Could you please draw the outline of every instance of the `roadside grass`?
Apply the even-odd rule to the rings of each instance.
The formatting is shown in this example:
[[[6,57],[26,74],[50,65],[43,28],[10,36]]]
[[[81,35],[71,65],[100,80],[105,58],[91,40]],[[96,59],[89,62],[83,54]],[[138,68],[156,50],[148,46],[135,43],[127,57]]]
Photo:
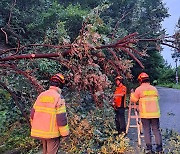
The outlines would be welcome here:
[[[176,89],[180,89],[180,84],[170,83],[166,83],[164,84],[158,84],[158,86],[163,87],[171,88]]]

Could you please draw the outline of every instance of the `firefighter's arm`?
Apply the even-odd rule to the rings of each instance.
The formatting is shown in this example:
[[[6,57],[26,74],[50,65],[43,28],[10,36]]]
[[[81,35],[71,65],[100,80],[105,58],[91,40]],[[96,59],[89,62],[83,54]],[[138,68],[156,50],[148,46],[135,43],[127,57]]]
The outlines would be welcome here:
[[[114,97],[120,96],[124,96],[124,94],[122,93],[118,94],[114,94]]]
[[[134,103],[138,102],[139,98],[139,92],[136,88],[135,93],[133,89],[131,89],[130,100],[130,101]]]
[[[69,135],[69,129],[67,115],[66,111],[65,100],[61,98],[60,97],[57,107],[57,112],[56,116],[57,124],[59,128],[59,131],[61,135],[62,136],[64,137]]]

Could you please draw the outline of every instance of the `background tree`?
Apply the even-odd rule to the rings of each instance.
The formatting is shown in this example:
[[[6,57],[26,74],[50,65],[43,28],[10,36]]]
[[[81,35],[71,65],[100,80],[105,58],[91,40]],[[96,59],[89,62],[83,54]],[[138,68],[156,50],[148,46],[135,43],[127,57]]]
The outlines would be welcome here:
[[[114,28],[114,32],[113,36],[123,36],[128,34],[126,33],[130,33],[136,31],[139,33],[139,37],[148,38],[157,38],[164,34],[164,32],[161,28],[161,23],[165,17],[168,17],[167,10],[164,6],[161,0],[155,1],[145,0],[147,1],[137,0],[135,1],[131,0],[125,1],[121,0],[123,1],[109,1],[113,3],[112,4],[108,10],[107,10],[104,18],[108,20],[104,20]],[[153,43],[142,43],[137,46],[142,50],[146,47],[146,53],[150,56],[145,58],[141,59],[145,67],[145,71],[147,71],[151,76],[151,80],[157,79],[158,69],[163,67],[163,59],[159,52],[157,52],[161,49],[159,47],[156,43],[152,42]],[[136,65],[133,70],[133,74],[137,79],[137,75],[143,70]],[[109,20],[109,15],[110,17],[111,20]]]
[[[176,45],[175,46],[179,48],[180,46],[180,17],[176,26],[175,33],[173,37],[174,38],[174,42],[172,42]],[[177,59],[179,59],[180,57],[180,51],[179,51],[176,49],[175,48],[173,55],[172,53],[172,58]]]

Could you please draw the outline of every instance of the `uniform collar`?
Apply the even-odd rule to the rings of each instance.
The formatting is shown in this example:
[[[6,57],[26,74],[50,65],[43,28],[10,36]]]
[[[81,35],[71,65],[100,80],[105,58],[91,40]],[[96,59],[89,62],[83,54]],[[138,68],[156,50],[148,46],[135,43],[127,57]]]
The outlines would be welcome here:
[[[54,89],[55,90],[60,94],[61,94],[61,89],[57,87],[53,86],[50,86],[49,90],[50,89]]]
[[[121,83],[116,87],[122,87],[124,85]]]
[[[148,82],[144,83],[140,84],[142,85],[150,85],[150,83]]]

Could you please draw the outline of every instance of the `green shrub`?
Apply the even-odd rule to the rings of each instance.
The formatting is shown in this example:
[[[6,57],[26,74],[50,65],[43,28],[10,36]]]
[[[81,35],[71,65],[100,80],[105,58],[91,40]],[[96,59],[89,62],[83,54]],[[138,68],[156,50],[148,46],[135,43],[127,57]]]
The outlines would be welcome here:
[[[166,130],[163,132],[163,136],[164,150],[165,148],[164,152],[167,153],[179,154],[180,148],[180,135],[177,133],[171,130],[167,130],[169,129]]]

